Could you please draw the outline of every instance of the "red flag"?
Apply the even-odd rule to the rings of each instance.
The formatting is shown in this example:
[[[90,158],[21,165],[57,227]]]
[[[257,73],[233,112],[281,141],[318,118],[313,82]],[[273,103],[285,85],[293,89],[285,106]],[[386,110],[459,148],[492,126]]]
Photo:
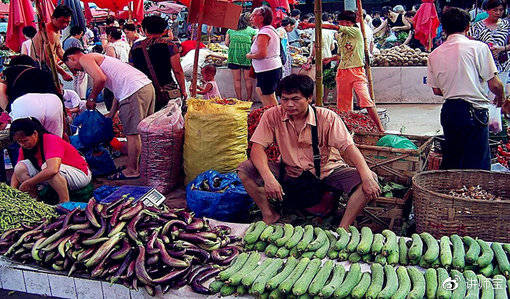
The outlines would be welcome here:
[[[31,25],[35,27],[34,18],[34,11],[30,2],[30,0],[10,0],[8,24],[6,36],[6,45],[12,50],[16,52],[20,52],[21,44],[25,39],[22,32],[23,27]]]

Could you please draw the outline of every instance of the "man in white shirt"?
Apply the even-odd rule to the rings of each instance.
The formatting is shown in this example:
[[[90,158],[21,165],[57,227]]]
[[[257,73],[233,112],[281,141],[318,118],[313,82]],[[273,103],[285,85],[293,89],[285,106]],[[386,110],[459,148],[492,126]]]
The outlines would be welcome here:
[[[435,95],[443,96],[445,100],[441,113],[441,121],[445,138],[442,167],[444,169],[490,169],[490,157],[488,137],[488,108],[490,101],[483,87],[488,83],[490,91],[496,95],[495,102],[499,107],[503,106],[504,112],[510,112],[510,102],[505,99],[503,85],[497,75],[497,69],[488,46],[481,42],[468,39],[465,35],[469,28],[470,16],[466,11],[458,8],[451,8],[444,12],[441,20],[443,28],[448,36],[447,40],[430,54],[428,62],[428,85],[432,88]]]

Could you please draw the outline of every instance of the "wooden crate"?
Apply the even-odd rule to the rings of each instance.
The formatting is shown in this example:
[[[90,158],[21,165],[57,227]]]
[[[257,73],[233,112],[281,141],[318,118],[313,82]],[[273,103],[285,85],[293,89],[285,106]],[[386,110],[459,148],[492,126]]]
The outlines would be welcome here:
[[[364,208],[362,214],[357,219],[357,226],[367,226],[371,227],[373,231],[379,232],[385,229],[389,229],[397,232],[400,231],[409,213],[410,198],[412,193],[410,189],[403,198],[391,198],[379,197]]]
[[[404,184],[409,184],[412,178],[415,174],[426,170],[427,166],[428,156],[433,144],[433,137],[427,136],[421,136],[398,134],[394,134],[400,136],[405,137],[412,141],[418,148],[415,150],[376,146],[379,139],[388,134],[380,133],[354,133],[353,138],[355,143],[365,158],[370,168],[376,173],[393,181]]]

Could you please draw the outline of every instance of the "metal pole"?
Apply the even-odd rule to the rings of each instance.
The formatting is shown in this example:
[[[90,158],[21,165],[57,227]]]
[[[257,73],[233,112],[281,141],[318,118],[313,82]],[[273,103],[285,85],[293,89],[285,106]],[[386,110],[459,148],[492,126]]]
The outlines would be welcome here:
[[[323,77],[322,52],[322,5],[321,0],[315,0],[314,10],[315,16],[315,59],[316,73],[315,77],[316,81],[316,106],[323,106]]]
[[[360,18],[360,28],[362,33],[364,46],[365,58],[365,69],[367,77],[369,90],[371,98],[375,101],[374,91],[373,86],[372,75],[370,65],[369,50],[366,37],[365,29],[365,25],[363,15],[363,11],[362,4],[361,0],[357,0],[357,6],[358,14]]]
[[[203,11],[205,4],[205,0],[199,0],[200,2],[199,8],[200,8],[199,12],[197,28],[197,42],[195,50],[194,62],[193,67],[193,74],[191,88],[191,95],[192,97],[196,97],[196,93],[198,76],[198,69],[199,53],[202,34]]]

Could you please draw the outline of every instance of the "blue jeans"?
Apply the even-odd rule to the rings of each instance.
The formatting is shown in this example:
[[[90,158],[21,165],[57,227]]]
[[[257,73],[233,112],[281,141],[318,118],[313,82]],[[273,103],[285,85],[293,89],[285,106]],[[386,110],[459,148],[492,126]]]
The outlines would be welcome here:
[[[489,148],[488,109],[476,109],[469,103],[461,99],[451,99],[444,102],[441,112],[441,123],[444,132],[445,140],[443,151],[442,169],[475,169],[490,170],[490,152]]]

